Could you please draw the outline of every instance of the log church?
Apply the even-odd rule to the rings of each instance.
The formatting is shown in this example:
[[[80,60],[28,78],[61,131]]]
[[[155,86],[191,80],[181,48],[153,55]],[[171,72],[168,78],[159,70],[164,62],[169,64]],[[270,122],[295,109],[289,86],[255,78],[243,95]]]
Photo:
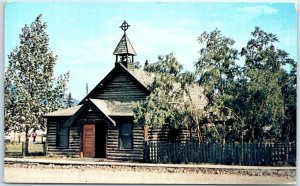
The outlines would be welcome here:
[[[144,149],[144,145],[145,141],[163,140],[163,138],[158,138],[160,134],[157,129],[149,130],[139,126],[134,125],[133,120],[134,119],[133,110],[134,104],[138,101],[143,101],[150,93],[147,87],[153,82],[155,75],[138,69],[134,69],[134,59],[136,53],[126,33],[129,26],[125,20],[121,27],[124,33],[116,48],[113,53],[115,56],[115,66],[97,86],[83,98],[78,105],[68,108],[55,111],[44,115],[47,120],[47,150],[48,155],[77,157],[78,158],[103,158],[111,160],[120,160],[143,161]],[[198,86],[194,88],[195,101],[201,103],[199,96],[203,91]],[[182,130],[180,139],[183,141],[188,139],[188,133]]]

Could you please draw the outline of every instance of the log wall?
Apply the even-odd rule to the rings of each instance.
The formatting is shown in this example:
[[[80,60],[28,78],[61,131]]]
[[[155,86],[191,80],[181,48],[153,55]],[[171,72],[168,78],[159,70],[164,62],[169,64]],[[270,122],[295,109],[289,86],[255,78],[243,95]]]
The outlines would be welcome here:
[[[186,143],[190,142],[191,136],[191,135],[188,129],[182,128],[177,129],[179,130],[172,130],[170,126],[168,125],[164,125],[163,127],[158,129],[150,128],[149,127],[148,132],[147,141],[152,142],[159,142],[168,143],[175,142],[182,143]]]
[[[79,158],[82,146],[82,126],[87,123],[104,124],[105,120],[98,114],[92,112],[86,114],[82,116],[69,128],[70,132],[69,141],[69,147],[57,147],[56,144],[57,130],[57,126],[59,122],[64,123],[68,118],[48,118],[48,155],[59,156],[69,156]],[[132,118],[128,120],[128,118],[118,118],[117,121],[118,121],[116,126],[108,126],[107,130],[106,145],[106,158],[113,160],[139,161],[143,161],[144,143],[144,132],[143,128],[136,126],[133,127],[132,149],[119,149],[119,125],[125,121],[132,123]]]
[[[48,155],[57,156],[63,156],[80,157],[80,153],[81,135],[80,137],[81,131],[81,127],[79,123],[74,124],[73,126],[69,128],[69,146],[67,147],[57,147],[57,136],[58,128],[57,128],[59,124],[63,124],[66,120],[68,118],[49,118],[48,121],[48,126],[47,131],[48,129],[47,137],[48,151]]]
[[[58,128],[57,129],[58,124],[63,124],[69,118],[65,117],[54,117],[48,118],[48,126],[47,130],[48,130],[47,136],[48,142],[48,155],[61,156],[69,156],[79,158],[82,146],[82,128],[83,124],[87,124],[89,123],[98,125],[99,124],[106,124],[106,121],[103,116],[102,116],[94,111],[90,112],[86,112],[79,117],[78,120],[73,123],[69,128],[69,146],[67,147],[57,147],[57,143],[56,140],[57,136]]]
[[[117,70],[117,72],[103,85],[98,88],[92,97],[93,98],[108,100],[120,101],[125,102],[136,101],[145,100],[148,94],[143,90],[141,86],[121,70]]]
[[[107,140],[107,158],[109,159],[116,160],[120,160],[141,161],[143,160],[144,140],[144,132],[142,128],[134,126],[133,131],[133,148],[131,149],[119,149],[119,128],[120,127],[117,126],[113,127],[109,127],[108,131]]]

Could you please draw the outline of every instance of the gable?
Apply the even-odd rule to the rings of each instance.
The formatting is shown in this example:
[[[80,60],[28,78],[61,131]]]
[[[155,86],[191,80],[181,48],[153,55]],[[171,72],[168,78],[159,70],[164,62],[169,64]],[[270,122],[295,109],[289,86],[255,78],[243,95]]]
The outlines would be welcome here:
[[[113,120],[104,112],[99,108],[90,100],[89,100],[81,106],[79,110],[70,117],[65,123],[67,126],[71,126],[76,120],[81,120],[81,122],[89,122],[96,123],[94,122],[104,121],[107,123],[114,125],[116,124],[114,120]]]
[[[137,101],[146,99],[147,94],[146,93],[146,92],[142,90],[140,86],[137,85],[137,83],[133,81],[130,77],[123,72],[119,71],[113,76],[115,77],[110,78],[102,88],[96,91],[94,97],[91,98],[109,100],[122,101],[126,102],[131,101]]]
[[[116,63],[116,64],[113,70],[94,88],[80,103],[81,105],[87,99],[99,99],[115,101],[127,102],[145,100],[148,95],[149,95],[149,91],[147,89],[144,84],[134,77],[122,64]]]

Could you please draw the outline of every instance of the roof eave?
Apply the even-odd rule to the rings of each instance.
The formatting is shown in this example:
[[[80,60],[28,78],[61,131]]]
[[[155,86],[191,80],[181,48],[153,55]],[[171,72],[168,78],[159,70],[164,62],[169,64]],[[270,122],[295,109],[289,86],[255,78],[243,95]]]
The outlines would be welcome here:
[[[72,124],[78,117],[83,111],[85,109],[90,105],[88,104],[93,104],[94,107],[97,108],[98,112],[99,112],[105,116],[105,120],[106,119],[114,126],[116,126],[116,122],[113,120],[105,113],[100,109],[89,99],[81,108],[66,121],[65,124],[68,126],[72,125]]]

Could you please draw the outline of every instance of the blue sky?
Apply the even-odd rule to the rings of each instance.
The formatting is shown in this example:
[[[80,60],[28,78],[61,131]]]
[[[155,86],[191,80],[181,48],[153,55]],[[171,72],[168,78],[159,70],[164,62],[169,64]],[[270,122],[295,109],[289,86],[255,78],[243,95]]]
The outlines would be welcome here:
[[[5,64],[7,65],[7,56],[19,43],[19,35],[23,26],[32,23],[37,15],[42,14],[42,21],[48,24],[47,30],[50,40],[50,48],[58,57],[57,63],[55,67],[55,76],[70,71],[69,91],[76,99],[81,100],[85,95],[85,86],[87,82],[91,91],[114,66],[115,59],[113,52],[122,36],[123,32],[119,27],[125,19],[131,25],[127,32],[129,38],[138,56],[134,58],[144,64],[145,60],[156,63],[158,55],[173,52],[180,62],[188,69],[192,70],[199,56],[200,45],[197,40],[198,36],[205,31],[211,31],[216,28],[221,29],[222,34],[236,40],[235,47],[239,49],[246,45],[255,26],[259,26],[266,31],[276,34],[279,39],[278,48],[283,49],[289,53],[292,58],[296,60],[297,52],[297,30],[296,13],[294,5],[290,3],[207,3],[199,2],[177,3],[162,3],[146,2],[142,3],[126,2],[111,3],[105,2],[76,3],[64,2],[45,2],[41,3],[33,2],[13,2],[5,4]]]

